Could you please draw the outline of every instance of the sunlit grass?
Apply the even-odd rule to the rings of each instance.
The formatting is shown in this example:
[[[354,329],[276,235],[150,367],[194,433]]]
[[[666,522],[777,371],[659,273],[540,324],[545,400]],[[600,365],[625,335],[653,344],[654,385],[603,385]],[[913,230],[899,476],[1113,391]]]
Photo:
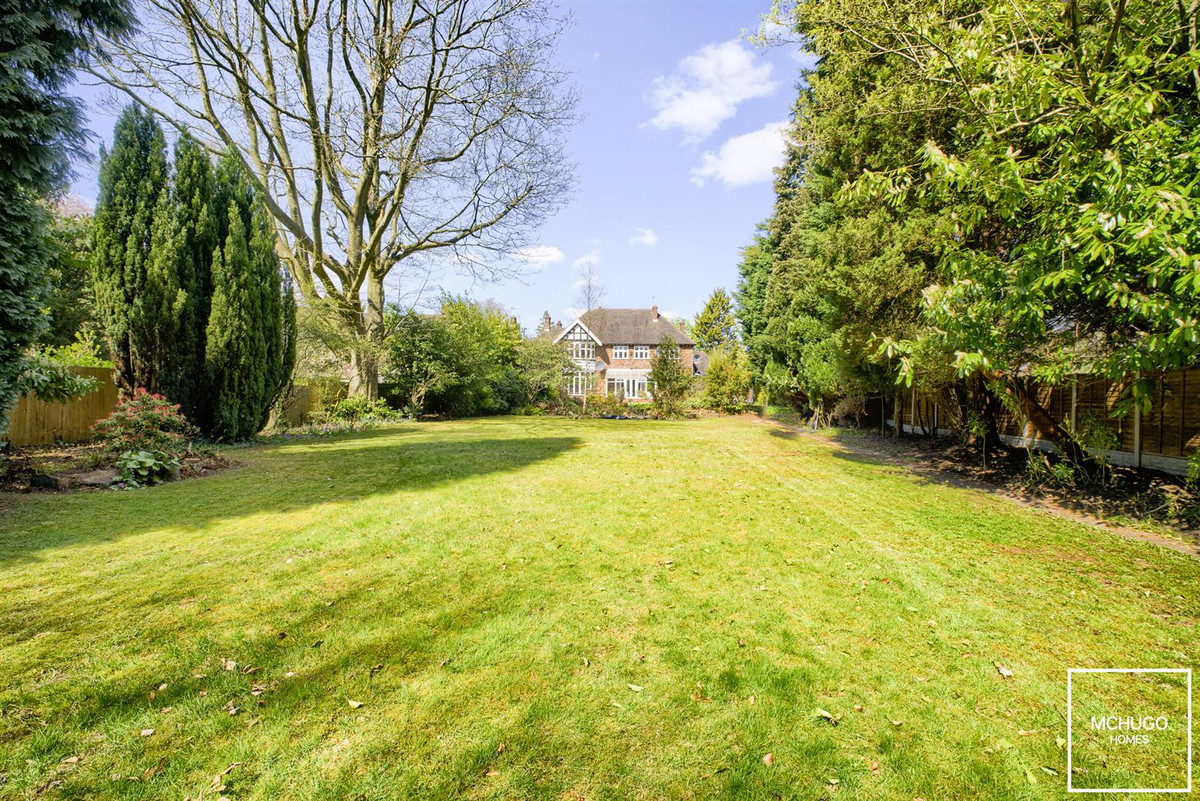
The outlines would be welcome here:
[[[4,497],[0,505],[0,798],[156,798],[563,798],[1062,798],[1065,789],[1066,669],[1094,666],[1190,667],[1196,648],[1200,566],[1190,558],[1037,513],[975,491],[935,484],[745,418],[670,423],[505,418],[399,427],[354,436],[236,451],[243,466],[215,476],[133,492]]]

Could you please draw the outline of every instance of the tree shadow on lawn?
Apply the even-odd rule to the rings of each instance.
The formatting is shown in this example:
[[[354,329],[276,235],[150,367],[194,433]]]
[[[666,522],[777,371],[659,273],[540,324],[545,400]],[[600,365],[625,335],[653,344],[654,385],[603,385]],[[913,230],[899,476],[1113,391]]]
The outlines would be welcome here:
[[[484,475],[511,473],[582,447],[583,441],[577,437],[480,438],[433,432],[437,439],[397,436],[397,429],[343,436],[327,442],[286,444],[255,451],[251,464],[207,477],[125,492],[79,492],[18,498],[4,510],[5,524],[0,530],[0,565],[32,558],[38,551],[83,542],[103,542],[147,531],[174,528],[197,530],[219,520],[229,520],[262,513],[288,513],[320,504],[350,502],[401,491],[426,491]]]

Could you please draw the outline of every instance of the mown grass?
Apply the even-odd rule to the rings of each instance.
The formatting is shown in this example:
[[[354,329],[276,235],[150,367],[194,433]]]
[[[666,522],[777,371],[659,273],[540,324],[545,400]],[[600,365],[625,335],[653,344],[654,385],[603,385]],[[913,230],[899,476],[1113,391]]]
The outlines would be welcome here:
[[[399,427],[331,439],[237,451],[243,466],[218,475],[139,491],[5,497],[0,505],[0,798],[547,798],[1045,799],[1065,796],[1066,670],[1070,667],[1190,667],[1196,653],[1200,568],[1194,559],[1033,512],[979,492],[933,483],[747,418],[668,423],[507,418]],[[1115,761],[1106,779],[1146,767]]]

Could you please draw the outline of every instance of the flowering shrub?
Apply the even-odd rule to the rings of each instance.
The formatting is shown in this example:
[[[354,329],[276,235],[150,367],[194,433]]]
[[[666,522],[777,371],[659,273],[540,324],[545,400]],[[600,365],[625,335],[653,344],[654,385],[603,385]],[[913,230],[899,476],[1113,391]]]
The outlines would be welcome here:
[[[138,388],[133,395],[124,397],[110,416],[96,423],[93,428],[97,438],[113,451],[162,451],[168,453],[180,453],[199,432],[182,414],[178,405],[171,404],[161,395],[148,393],[144,388]]]

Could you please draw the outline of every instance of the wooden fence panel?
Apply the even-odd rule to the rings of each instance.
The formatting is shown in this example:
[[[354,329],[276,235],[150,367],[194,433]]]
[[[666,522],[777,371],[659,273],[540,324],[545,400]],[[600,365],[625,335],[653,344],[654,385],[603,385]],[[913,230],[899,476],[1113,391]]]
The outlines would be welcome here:
[[[70,367],[72,372],[94,378],[97,383],[96,389],[86,396],[64,403],[52,403],[38,400],[35,395],[22,396],[10,413],[8,431],[0,436],[7,439],[13,446],[46,444],[58,441],[71,442],[90,439],[92,425],[112,412],[118,402],[118,392],[112,368]]]
[[[311,411],[312,401],[312,389],[307,385],[296,385],[291,388],[291,392],[285,396],[282,406],[282,415],[289,425],[298,426],[306,422]]]

